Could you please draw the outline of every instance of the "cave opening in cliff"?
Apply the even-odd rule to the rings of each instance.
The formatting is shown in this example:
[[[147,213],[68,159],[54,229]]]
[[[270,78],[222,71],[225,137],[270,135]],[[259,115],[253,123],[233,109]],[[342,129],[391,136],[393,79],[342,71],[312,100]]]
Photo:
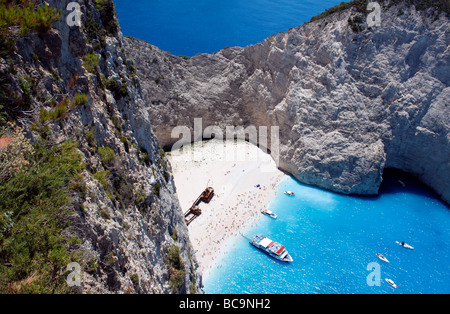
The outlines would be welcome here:
[[[434,190],[424,183],[416,176],[412,174],[396,168],[385,168],[383,174],[383,178],[382,183],[379,190],[379,194],[390,193],[409,192],[414,193],[418,195],[422,195],[426,196],[431,194],[435,196],[439,199],[442,199]]]

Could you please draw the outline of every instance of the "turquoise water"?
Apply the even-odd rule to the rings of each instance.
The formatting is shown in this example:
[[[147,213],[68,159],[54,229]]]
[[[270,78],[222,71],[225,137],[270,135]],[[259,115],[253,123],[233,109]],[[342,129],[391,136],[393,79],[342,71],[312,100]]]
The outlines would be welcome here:
[[[193,56],[198,53],[210,53],[218,51],[228,46],[245,46],[258,43],[271,35],[300,25],[310,20],[314,16],[341,2],[341,0],[324,0],[320,1],[304,0],[182,0],[114,0],[119,20],[123,33],[146,41],[175,55]]]
[[[285,245],[294,259],[293,263],[287,264],[276,261],[250,245],[244,237],[238,238],[228,253],[216,266],[204,283],[206,293],[265,293],[280,294],[303,293],[403,293],[450,293],[450,209],[413,178],[401,176],[408,188],[403,188],[396,182],[399,176],[396,172],[386,177],[379,197],[355,197],[336,194],[300,184],[291,178],[284,180],[278,188],[278,195],[269,208],[279,215],[277,221],[264,216],[254,227],[244,232],[247,236],[262,234]],[[366,267],[374,261],[380,265],[380,286],[369,286],[366,279],[374,269]],[[408,250],[396,244],[395,241],[403,241],[415,247],[414,251]],[[385,282],[386,277],[392,279],[399,286],[396,290]],[[377,258],[376,253],[382,253],[391,263],[385,263]],[[293,199],[283,194],[284,190],[293,190],[296,195]]]

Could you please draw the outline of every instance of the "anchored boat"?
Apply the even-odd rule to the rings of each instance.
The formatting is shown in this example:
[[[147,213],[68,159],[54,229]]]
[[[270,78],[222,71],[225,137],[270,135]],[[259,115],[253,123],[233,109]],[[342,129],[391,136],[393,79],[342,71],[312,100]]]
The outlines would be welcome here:
[[[289,196],[295,196],[294,192],[290,191],[286,191],[283,193]]]
[[[278,216],[276,214],[269,210],[266,209],[262,211],[262,215],[263,214],[274,219],[277,219]]]
[[[250,242],[252,245],[274,258],[284,262],[293,262],[292,258],[289,254],[284,246],[279,243],[275,242],[264,236],[260,235],[256,235]]]
[[[404,188],[406,188],[406,184],[402,181],[401,180],[397,180],[397,184],[398,183]]]
[[[404,247],[405,248],[412,250],[415,250],[413,249],[415,248],[410,245],[402,241],[403,242],[400,242],[396,241],[397,244]]]
[[[376,254],[379,259],[387,263],[390,263],[388,259],[380,253],[378,253]]]
[[[398,284],[397,286],[394,281],[390,279],[386,278],[385,281],[394,288],[398,288]]]

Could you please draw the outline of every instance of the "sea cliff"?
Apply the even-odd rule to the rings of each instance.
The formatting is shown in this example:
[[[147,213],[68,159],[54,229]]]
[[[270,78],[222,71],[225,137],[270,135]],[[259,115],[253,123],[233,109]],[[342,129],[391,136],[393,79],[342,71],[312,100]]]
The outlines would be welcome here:
[[[202,118],[203,127],[218,126],[225,132],[225,126],[280,127],[279,168],[291,174],[301,182],[345,194],[374,195],[378,193],[384,168],[395,168],[411,173],[432,188],[448,203],[450,198],[449,92],[449,29],[448,4],[421,4],[416,1],[381,1],[380,26],[368,26],[367,1],[354,1],[350,4],[338,6],[303,25],[267,38],[264,42],[243,48],[239,47],[226,48],[214,54],[200,54],[190,58],[175,57],[139,40],[126,39],[125,49],[135,62],[147,109],[151,113],[154,131],[162,146],[168,149],[179,139],[171,137],[174,126],[186,126],[194,131],[194,118]]]

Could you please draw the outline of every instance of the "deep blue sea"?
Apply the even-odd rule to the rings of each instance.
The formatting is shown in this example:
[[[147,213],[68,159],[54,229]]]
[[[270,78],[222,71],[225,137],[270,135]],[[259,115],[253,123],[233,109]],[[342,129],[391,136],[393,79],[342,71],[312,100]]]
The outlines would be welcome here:
[[[251,246],[248,240],[242,237],[237,238],[223,259],[219,261],[205,282],[205,293],[216,293],[233,294],[238,293],[309,294],[360,293],[364,294],[419,293],[450,293],[450,209],[431,192],[413,178],[403,174],[394,173],[386,175],[379,197],[358,197],[336,194],[301,184],[291,178],[286,179],[278,186],[278,194],[271,204],[270,209],[278,214],[278,219],[274,220],[265,216],[251,229],[244,231],[246,237],[261,234],[285,245],[295,262],[288,264],[277,261]],[[374,262],[379,263],[380,286],[368,286],[367,279],[371,282],[376,279],[372,273],[375,269],[367,266]],[[416,249],[408,250],[398,245],[395,241],[405,241]],[[376,253],[382,253],[389,261],[389,265],[377,258]],[[396,290],[385,282],[386,278],[392,279],[398,286]],[[296,197],[289,197],[284,194],[286,190],[295,191]],[[408,185],[405,189],[396,182],[400,178]]]
[[[212,53],[220,50],[228,46],[245,46],[258,43],[271,35],[296,27],[310,20],[314,16],[342,2],[341,0],[236,0],[114,0],[121,27],[124,34],[144,40],[175,55],[192,56],[199,53]]]
[[[399,175],[386,176],[379,198],[354,197],[336,194],[300,184],[289,177],[278,188],[278,194],[269,207],[280,216],[276,221],[264,216],[251,230],[245,230],[245,235],[263,234],[285,245],[294,259],[294,263],[286,264],[276,261],[251,246],[244,237],[236,239],[230,250],[205,281],[205,292],[210,293],[445,293],[450,293],[450,209],[425,188],[410,177],[402,178],[408,188],[403,188],[396,182]],[[192,0],[114,0],[123,33],[146,41],[175,55],[193,56],[198,53],[211,53],[228,46],[245,46],[262,41],[269,36],[302,24],[326,9],[340,3],[342,0]],[[374,269],[366,267],[374,261],[380,265],[380,286],[368,286],[367,279]],[[404,241],[414,246],[415,250],[411,251],[397,245],[394,241]],[[392,279],[399,286],[396,290],[384,282],[386,278]],[[390,265],[377,258],[376,253],[383,253],[390,261]],[[297,194],[293,199],[283,194],[284,190],[292,190]]]

